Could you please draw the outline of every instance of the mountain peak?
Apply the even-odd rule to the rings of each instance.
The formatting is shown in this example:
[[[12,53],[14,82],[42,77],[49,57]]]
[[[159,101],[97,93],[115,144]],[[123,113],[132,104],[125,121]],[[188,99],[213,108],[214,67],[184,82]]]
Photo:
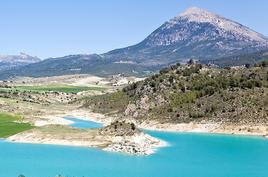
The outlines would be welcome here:
[[[196,34],[197,31],[193,31],[193,28],[197,30],[201,28],[207,32],[200,33],[197,37],[201,39],[202,35],[207,35],[202,38],[206,38],[210,35],[210,36],[215,33],[214,37],[221,37],[227,39],[233,39],[246,42],[253,42],[258,43],[257,45],[268,47],[268,38],[236,22],[223,17],[214,13],[208,11],[204,9],[196,7],[191,7],[182,13],[167,22],[162,26],[161,31],[169,30],[167,31],[173,31],[172,36],[180,36],[180,38],[176,37],[179,41],[184,40],[187,34]],[[172,44],[178,40],[174,41],[168,42],[168,44]],[[170,35],[168,38],[171,39]]]
[[[206,22],[216,24],[223,21],[232,21],[230,20],[225,19],[227,18],[221,17],[221,16],[206,10],[201,8],[196,7],[192,7],[183,12],[184,13],[178,14],[180,15],[174,18],[177,19],[186,19],[191,22],[197,22],[204,23]]]
[[[40,60],[39,58],[35,56],[31,56],[31,55],[21,52],[17,55],[0,55],[0,62],[17,63],[15,62],[28,63],[32,63],[39,62]]]
[[[197,7],[191,7],[189,8],[184,11],[184,12],[179,15],[180,16],[192,15],[193,14],[197,15],[208,14],[206,13],[212,14],[212,13],[204,9]]]
[[[34,59],[35,58],[39,60],[38,57],[30,55],[26,53],[22,52],[20,52],[19,55],[16,56],[23,58],[21,59],[27,59],[25,60],[30,59]]]
[[[183,12],[173,19],[174,20],[182,19],[186,19],[191,22],[197,22],[204,23],[206,22],[215,24],[224,21],[232,21],[220,16],[216,14],[201,8],[196,7],[192,7],[187,9]]]

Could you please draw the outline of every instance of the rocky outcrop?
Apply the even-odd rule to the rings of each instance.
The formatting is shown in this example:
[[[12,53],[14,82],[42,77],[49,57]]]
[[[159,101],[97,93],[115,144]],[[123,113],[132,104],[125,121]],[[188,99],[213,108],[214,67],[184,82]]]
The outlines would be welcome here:
[[[109,125],[99,130],[99,134],[103,135],[112,136],[132,136],[136,134],[141,132],[141,131],[137,129],[134,123],[130,123],[123,121],[115,121]]]
[[[99,130],[99,134],[104,136],[109,137],[112,142],[111,144],[104,148],[104,150],[109,151],[116,152],[120,152],[138,155],[148,155],[154,153],[154,149],[161,146],[164,146],[165,144],[164,142],[155,138],[150,136],[151,135],[146,134],[137,128],[134,123],[130,123],[123,121],[116,121],[105,127]]]
[[[114,142],[103,150],[115,152],[120,152],[132,154],[137,155],[148,155],[153,154],[158,147],[165,146],[165,144],[164,142],[142,132],[141,132],[131,136],[125,136],[118,138],[116,138]]]

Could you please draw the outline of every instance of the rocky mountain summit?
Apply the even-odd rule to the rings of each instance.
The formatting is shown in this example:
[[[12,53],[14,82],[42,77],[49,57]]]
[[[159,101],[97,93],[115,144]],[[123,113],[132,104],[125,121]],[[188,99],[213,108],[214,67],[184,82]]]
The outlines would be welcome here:
[[[210,58],[214,58],[249,52],[257,51],[268,47],[268,38],[238,23],[208,11],[195,7],[188,9],[184,12],[166,22],[160,27],[157,29],[139,44],[122,49],[115,50],[104,55],[110,58],[124,59],[133,60],[143,65],[165,65],[193,58],[201,60],[205,60]]]
[[[252,45],[267,47],[267,40],[268,38],[240,24],[231,20],[227,19],[223,17],[200,8],[194,7],[190,8],[176,17],[167,22],[150,36],[147,43],[151,41],[151,37],[152,39],[153,45],[171,45],[181,41],[189,40],[189,38],[193,38],[191,42],[200,41],[205,41],[209,39],[221,39],[235,40],[240,41],[241,45]],[[203,28],[202,24],[207,24],[206,29],[198,31]],[[182,25],[183,28],[178,28],[177,24],[178,25]],[[169,29],[169,33],[163,33],[163,31],[168,31]],[[194,32],[200,32],[194,35],[193,36]],[[188,23],[188,26],[184,25]],[[240,48],[233,48],[236,49]]]

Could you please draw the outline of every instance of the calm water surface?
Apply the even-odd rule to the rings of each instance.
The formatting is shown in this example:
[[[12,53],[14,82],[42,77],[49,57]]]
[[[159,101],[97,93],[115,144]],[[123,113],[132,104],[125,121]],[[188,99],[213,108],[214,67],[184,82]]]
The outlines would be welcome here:
[[[76,118],[70,117],[64,117],[65,119],[70,120],[74,122],[71,126],[79,128],[101,128],[102,126],[102,124],[92,121],[88,121]]]
[[[180,133],[152,132],[148,131],[151,135],[167,141],[170,145],[164,148],[160,148],[155,155],[139,157],[116,153],[105,152],[94,148],[84,148],[60,146],[48,145],[26,144],[10,143],[0,139],[0,177],[16,177],[20,174],[24,174],[27,177],[54,177],[59,174],[71,177],[167,177],[268,177],[268,141],[262,138],[218,135]],[[75,119],[70,119],[76,122],[72,126],[83,128],[95,128],[102,125],[94,123]]]

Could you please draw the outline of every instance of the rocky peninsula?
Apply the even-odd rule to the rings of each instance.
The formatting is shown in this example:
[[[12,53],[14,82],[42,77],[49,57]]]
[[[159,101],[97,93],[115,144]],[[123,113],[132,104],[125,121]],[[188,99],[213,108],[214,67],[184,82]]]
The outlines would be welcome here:
[[[119,152],[136,155],[149,155],[155,152],[155,149],[159,147],[165,146],[166,143],[151,136],[145,133],[138,129],[133,123],[129,123],[124,121],[116,121],[105,127],[98,129],[80,129],[62,125],[48,125],[40,127],[14,135],[8,138],[8,140],[13,142],[28,143],[48,144],[61,145],[75,146],[88,147],[95,147],[100,148],[106,151]]]

